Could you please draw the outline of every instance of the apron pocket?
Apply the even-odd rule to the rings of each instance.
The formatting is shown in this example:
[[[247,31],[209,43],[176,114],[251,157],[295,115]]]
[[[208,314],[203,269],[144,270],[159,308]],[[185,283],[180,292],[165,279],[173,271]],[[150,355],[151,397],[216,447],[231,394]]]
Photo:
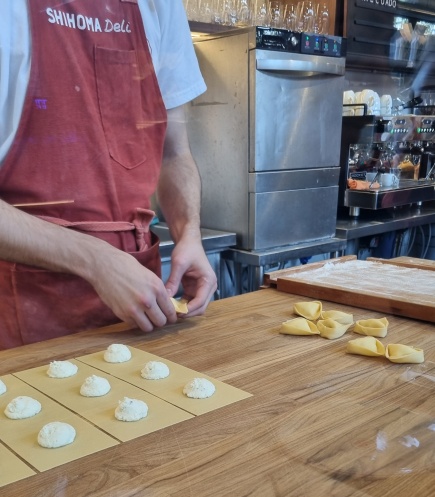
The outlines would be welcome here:
[[[127,169],[132,169],[145,162],[144,121],[142,113],[140,81],[137,56],[136,51],[126,51],[107,49],[95,46],[95,63],[97,92],[103,127],[110,156],[117,162]]]

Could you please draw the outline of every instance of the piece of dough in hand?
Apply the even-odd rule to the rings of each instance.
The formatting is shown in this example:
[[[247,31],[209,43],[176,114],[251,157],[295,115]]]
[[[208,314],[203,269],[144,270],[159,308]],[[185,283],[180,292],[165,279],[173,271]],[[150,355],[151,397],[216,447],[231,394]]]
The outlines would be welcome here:
[[[386,348],[386,358],[394,363],[416,363],[416,364],[424,362],[424,352],[422,349],[400,344],[389,344]]]
[[[386,317],[378,319],[372,318],[374,319],[362,320],[356,321],[354,328],[354,332],[359,334],[376,337],[383,338],[387,335],[387,332],[389,323]]]
[[[372,336],[368,336],[352,340],[347,343],[346,350],[347,353],[373,357],[385,356],[385,347],[379,340]]]
[[[294,335],[306,336],[311,335],[319,335],[320,333],[315,323],[311,322],[305,318],[299,317],[283,322],[279,331],[281,334]]]
[[[177,300],[177,299],[171,297],[170,299],[175,309],[178,314],[186,314],[190,311],[188,311],[188,307],[187,305],[188,301],[184,299]]]

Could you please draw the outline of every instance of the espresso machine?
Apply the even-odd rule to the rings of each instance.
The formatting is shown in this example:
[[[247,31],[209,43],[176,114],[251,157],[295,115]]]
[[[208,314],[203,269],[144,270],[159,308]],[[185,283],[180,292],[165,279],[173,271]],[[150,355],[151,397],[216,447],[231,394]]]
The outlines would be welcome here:
[[[406,114],[408,115],[388,116],[365,115],[361,116],[346,116],[342,118],[342,138],[340,155],[339,208],[348,208],[350,216],[355,217],[359,216],[362,209],[375,210],[415,204],[420,205],[423,201],[435,200],[435,115],[426,115]],[[382,184],[383,173],[393,173],[395,182],[387,186]]]

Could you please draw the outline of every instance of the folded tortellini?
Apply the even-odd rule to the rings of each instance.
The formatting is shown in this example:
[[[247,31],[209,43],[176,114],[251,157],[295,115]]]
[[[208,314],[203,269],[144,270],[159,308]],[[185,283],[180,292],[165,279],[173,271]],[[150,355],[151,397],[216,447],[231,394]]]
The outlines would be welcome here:
[[[385,317],[377,319],[373,318],[373,319],[362,320],[356,321],[353,331],[359,334],[376,337],[383,338],[387,335],[388,321]]]
[[[320,317],[322,310],[322,303],[319,301],[312,301],[310,302],[300,302],[294,304],[294,313],[299,315],[309,320],[316,320]]]
[[[352,340],[347,343],[346,350],[347,353],[373,357],[385,356],[385,347],[379,340],[372,336],[368,336]]]
[[[282,323],[280,330],[280,334],[297,335],[319,335],[320,333],[315,323],[313,323],[303,317],[299,317],[294,319],[288,320]]]
[[[347,330],[352,324],[342,324],[332,319],[326,319],[324,320],[319,320],[317,323],[317,327],[320,333],[320,336],[324,338],[333,339],[339,338],[344,335]]]
[[[386,351],[385,355],[387,359],[394,363],[424,363],[424,352],[422,349],[410,346],[399,344],[390,344],[386,346]]]
[[[322,310],[320,318],[324,320],[328,319],[332,319],[342,324],[353,324],[353,315],[351,314],[336,310],[330,310],[328,311],[323,311]]]

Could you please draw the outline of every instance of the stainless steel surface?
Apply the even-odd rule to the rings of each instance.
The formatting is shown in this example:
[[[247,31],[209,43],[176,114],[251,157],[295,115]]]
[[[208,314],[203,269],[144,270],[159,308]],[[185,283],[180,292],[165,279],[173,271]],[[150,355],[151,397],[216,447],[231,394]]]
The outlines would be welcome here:
[[[345,71],[345,66],[341,59],[335,59],[329,60],[322,57],[308,57],[305,55],[293,54],[292,59],[288,59],[285,52],[275,52],[273,57],[268,56],[268,52],[263,50],[258,52],[256,66],[258,70],[282,72],[292,72],[305,73],[308,77],[316,73],[322,75],[326,74],[337,75],[344,75]]]
[[[229,260],[242,264],[254,266],[263,266],[286,262],[304,257],[308,257],[342,250],[346,247],[346,241],[338,237],[334,237],[326,240],[315,242],[303,243],[293,246],[277,247],[273,249],[258,251],[250,251],[234,248],[227,250],[222,253],[222,259]]]
[[[235,285],[234,290],[235,295],[258,290],[263,283],[264,272],[266,267],[284,263],[304,257],[309,257],[321,254],[325,254],[329,253],[333,257],[338,253],[342,253],[345,249],[347,245],[347,240],[336,237],[321,241],[306,243],[301,243],[296,246],[288,246],[272,249],[260,251],[250,251],[234,248],[222,252],[222,261],[229,261],[234,264],[235,276],[234,281]]]
[[[236,242],[236,237],[235,233],[213,230],[206,228],[201,228],[202,244],[206,252],[210,251],[227,249],[230,247],[235,246]],[[171,254],[174,247],[174,243],[171,237],[168,226],[164,223],[160,223],[151,226],[151,230],[160,238],[160,254],[162,258],[170,257]]]
[[[301,243],[334,236],[338,188],[339,157],[344,58],[282,52],[255,48],[255,28],[204,38],[194,42],[200,66],[208,88],[206,93],[195,99],[189,107],[188,128],[192,151],[199,168],[203,184],[202,224],[211,228],[237,233],[237,247],[246,250],[259,250],[282,245]]]
[[[282,246],[289,244],[299,244],[304,241],[313,241],[331,238],[335,234],[336,220],[336,209],[338,193],[338,186],[331,186],[326,188],[308,188],[262,193],[249,193],[249,223],[248,242],[249,246],[259,250]]]
[[[327,57],[262,50],[251,50],[249,57],[249,86],[250,90],[249,115],[249,145],[249,171],[253,172],[295,169],[307,170],[312,168],[337,167],[339,160],[341,120],[342,91],[344,80],[345,58],[324,61]],[[319,65],[329,72],[331,66],[340,70],[338,74],[310,72],[306,68]],[[284,71],[277,68],[295,62],[299,63],[300,71]],[[268,70],[259,70],[259,64],[264,65],[266,61],[270,62]]]
[[[337,221],[336,237],[349,241],[369,236],[378,235],[394,231],[435,223],[435,202],[429,202],[420,207],[416,206],[405,206],[387,210],[371,211],[362,212],[358,218],[352,218],[344,213],[339,213]]]

